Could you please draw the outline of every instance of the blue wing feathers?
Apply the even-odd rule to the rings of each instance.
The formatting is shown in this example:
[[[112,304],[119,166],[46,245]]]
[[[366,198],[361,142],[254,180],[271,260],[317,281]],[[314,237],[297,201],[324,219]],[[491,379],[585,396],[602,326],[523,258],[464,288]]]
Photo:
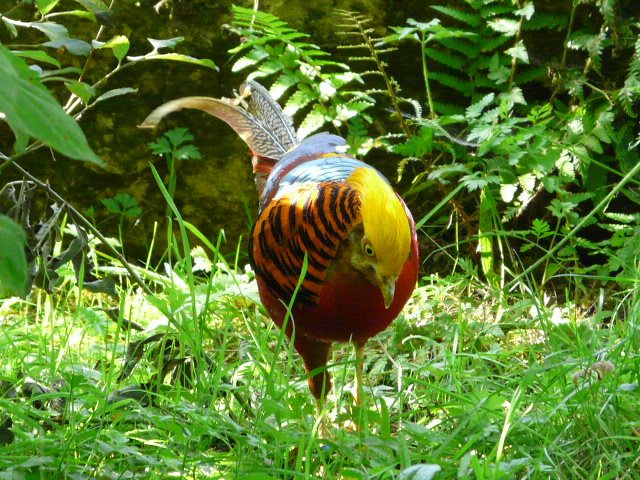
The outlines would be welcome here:
[[[263,193],[262,204],[263,208],[280,189],[286,186],[303,183],[315,183],[346,180],[355,169],[362,167],[374,168],[335,148],[346,145],[345,139],[336,135],[325,133],[320,133],[306,139],[300,144],[291,149],[279,160],[270,173]]]

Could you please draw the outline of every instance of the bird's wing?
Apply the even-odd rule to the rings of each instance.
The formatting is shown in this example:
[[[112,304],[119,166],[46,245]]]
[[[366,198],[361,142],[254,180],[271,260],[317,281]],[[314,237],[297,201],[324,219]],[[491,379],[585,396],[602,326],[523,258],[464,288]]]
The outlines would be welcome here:
[[[360,202],[357,192],[343,182],[322,182],[293,185],[273,199],[261,213],[252,232],[249,253],[252,266],[257,275],[264,279],[271,291],[279,298],[286,302],[290,301],[300,277],[305,255],[308,260],[308,268],[296,299],[305,303],[317,303],[327,270],[336,256],[340,244],[348,235],[351,230],[360,220]]]

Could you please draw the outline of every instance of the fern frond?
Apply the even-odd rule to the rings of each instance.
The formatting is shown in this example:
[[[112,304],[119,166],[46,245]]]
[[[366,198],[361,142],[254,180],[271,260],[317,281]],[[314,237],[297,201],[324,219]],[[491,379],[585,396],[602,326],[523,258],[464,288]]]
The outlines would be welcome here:
[[[480,15],[444,6],[435,5],[430,7],[439,12],[449,16],[466,24],[472,27],[476,27],[480,25],[482,19]]]
[[[534,66],[520,71],[516,74],[515,81],[516,84],[525,84],[543,78],[546,74],[547,71],[545,67]]]
[[[490,18],[497,15],[502,15],[506,13],[511,13],[515,11],[514,5],[488,5],[480,8],[480,14],[483,19]]]
[[[462,94],[467,97],[471,96],[475,88],[473,82],[457,77],[453,75],[441,72],[430,72],[430,79],[435,80],[444,85],[454,89]]]
[[[567,16],[547,13],[540,13],[536,11],[531,19],[526,22],[523,26],[524,30],[530,30],[553,29],[557,31],[562,31],[567,27],[569,19]]]
[[[441,38],[434,41],[436,41],[445,47],[458,52],[469,58],[476,58],[480,53],[480,47],[475,43],[473,39],[459,38]]]
[[[481,50],[488,52],[491,52],[495,50],[506,43],[511,40],[508,36],[499,35],[501,36],[492,37],[484,39],[480,45]]]
[[[457,55],[450,52],[446,53],[436,49],[430,48],[426,48],[425,52],[428,57],[438,62],[456,70],[460,69],[464,66],[467,61],[467,59]]]

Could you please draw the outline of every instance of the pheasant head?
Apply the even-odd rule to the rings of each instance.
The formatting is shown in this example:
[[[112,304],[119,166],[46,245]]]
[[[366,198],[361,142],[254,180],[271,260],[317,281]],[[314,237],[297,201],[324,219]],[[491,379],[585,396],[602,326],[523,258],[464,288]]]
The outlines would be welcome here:
[[[404,205],[388,183],[376,170],[369,168],[356,168],[345,182],[359,193],[362,223],[351,231],[349,238],[351,244],[350,255],[351,265],[373,284],[379,287],[384,299],[385,308],[389,308],[394,300],[396,282],[409,255],[412,239],[411,229]]]

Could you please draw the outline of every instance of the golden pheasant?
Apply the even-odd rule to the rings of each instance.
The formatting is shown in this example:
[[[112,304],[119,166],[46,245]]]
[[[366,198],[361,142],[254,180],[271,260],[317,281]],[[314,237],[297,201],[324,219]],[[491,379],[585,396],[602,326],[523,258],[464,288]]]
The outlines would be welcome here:
[[[242,137],[253,153],[253,166],[260,199],[259,215],[250,237],[249,258],[256,277],[262,302],[274,322],[281,328],[286,321],[285,331],[303,359],[307,373],[314,372],[308,379],[310,390],[320,405],[332,386],[326,367],[332,342],[354,342],[356,346],[357,404],[361,405],[363,356],[366,341],[386,328],[399,314],[415,287],[418,273],[418,253],[415,226],[410,212],[384,176],[374,168],[340,151],[347,141],[337,135],[321,133],[299,142],[291,121],[263,87],[251,80],[241,85],[240,96],[233,100],[198,97],[185,97],[160,106],[143,122],[142,127],[155,127],[166,114],[184,108],[199,109],[222,119]]]

